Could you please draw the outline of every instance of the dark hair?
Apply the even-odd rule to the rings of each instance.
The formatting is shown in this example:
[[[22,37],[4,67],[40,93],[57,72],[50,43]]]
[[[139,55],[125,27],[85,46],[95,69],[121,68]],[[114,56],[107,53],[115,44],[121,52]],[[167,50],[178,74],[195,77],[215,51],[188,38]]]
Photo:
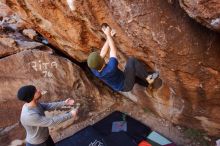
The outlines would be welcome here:
[[[36,87],[32,85],[25,85],[27,86],[23,86],[18,90],[17,94],[17,98],[22,101],[24,101],[28,103],[32,101],[34,97],[36,91]]]

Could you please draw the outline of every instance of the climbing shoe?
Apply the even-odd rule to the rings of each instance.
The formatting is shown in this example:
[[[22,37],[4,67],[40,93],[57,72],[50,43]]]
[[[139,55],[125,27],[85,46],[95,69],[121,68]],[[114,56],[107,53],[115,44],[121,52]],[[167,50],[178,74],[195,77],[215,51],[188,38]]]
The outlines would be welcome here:
[[[159,72],[155,72],[155,73],[148,75],[146,79],[149,84],[152,84],[153,83],[155,79],[159,77]]]

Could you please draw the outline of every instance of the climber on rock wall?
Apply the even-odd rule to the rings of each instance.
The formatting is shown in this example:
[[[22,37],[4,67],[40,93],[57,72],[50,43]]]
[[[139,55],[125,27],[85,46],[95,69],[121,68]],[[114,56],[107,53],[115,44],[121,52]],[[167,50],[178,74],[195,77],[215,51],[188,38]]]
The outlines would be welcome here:
[[[87,60],[87,63],[89,67],[95,76],[99,78],[116,91],[128,92],[128,91],[132,90],[133,87],[135,83],[137,83],[143,86],[148,87],[148,85],[152,85],[154,82],[157,77],[158,79],[159,73],[157,72],[151,73],[147,71],[146,66],[140,61],[133,57],[130,57],[127,61],[124,71],[121,71],[118,67],[117,50],[116,48],[112,37],[115,35],[115,31],[108,26],[107,24],[103,24],[102,26],[102,30],[105,34],[107,39],[105,43],[102,48],[100,53],[96,52],[92,52],[89,56]],[[110,57],[108,63],[105,63],[104,59],[108,51],[108,50],[110,46]]]
[[[48,127],[57,124],[59,124],[69,119],[74,118],[76,117],[77,113],[77,109],[73,109],[69,112],[55,116],[51,117],[46,117],[44,112],[49,110],[53,110],[63,106],[66,105],[71,106],[74,104],[74,100],[69,98],[64,101],[59,102],[45,103],[40,103],[38,102],[42,95],[41,96],[41,91],[37,90],[35,86],[31,85],[21,87],[18,91],[17,96],[19,100],[26,102],[23,106],[22,109],[20,119],[21,123],[25,129],[26,131],[26,146],[55,146],[55,145],[50,135],[49,136],[49,131]]]

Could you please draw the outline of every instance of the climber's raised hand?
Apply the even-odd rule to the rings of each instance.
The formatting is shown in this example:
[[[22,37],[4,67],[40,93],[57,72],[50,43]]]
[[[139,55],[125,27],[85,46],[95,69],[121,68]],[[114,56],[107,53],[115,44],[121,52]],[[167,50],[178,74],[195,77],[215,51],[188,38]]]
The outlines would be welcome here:
[[[111,30],[109,26],[108,26],[106,27],[105,27],[103,31],[107,36],[111,36]]]
[[[116,34],[116,31],[117,30],[113,29],[111,31],[111,35],[113,38]]]

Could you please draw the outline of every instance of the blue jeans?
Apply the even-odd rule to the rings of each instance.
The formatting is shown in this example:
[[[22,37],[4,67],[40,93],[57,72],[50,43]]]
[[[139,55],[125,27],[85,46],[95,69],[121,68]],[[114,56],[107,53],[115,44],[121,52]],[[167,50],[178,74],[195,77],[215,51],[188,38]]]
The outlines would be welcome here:
[[[50,135],[47,140],[44,142],[40,144],[32,144],[26,143],[26,146],[55,146],[54,142],[51,137]]]

